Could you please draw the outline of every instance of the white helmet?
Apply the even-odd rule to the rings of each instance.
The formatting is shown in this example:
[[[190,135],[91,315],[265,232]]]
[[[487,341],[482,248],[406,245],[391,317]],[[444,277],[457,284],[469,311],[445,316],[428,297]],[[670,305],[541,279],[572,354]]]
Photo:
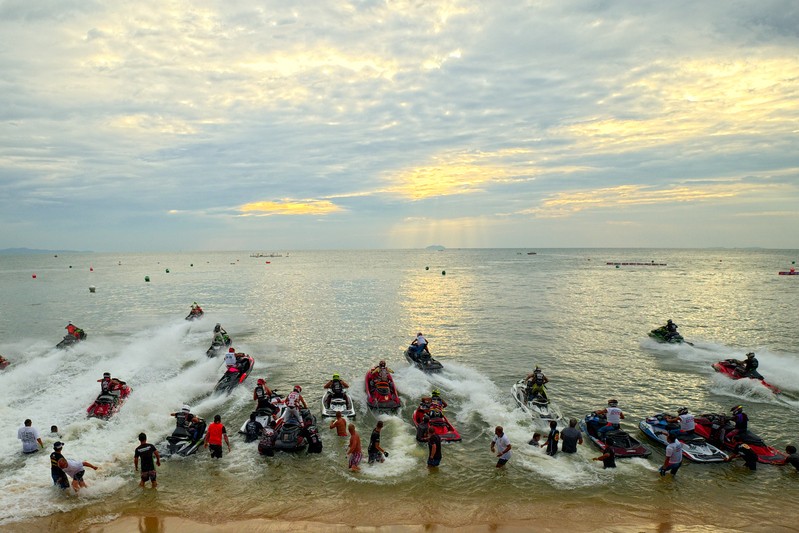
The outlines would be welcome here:
[[[186,412],[186,413],[190,412],[190,408],[189,405],[185,404],[182,407],[182,412]]]

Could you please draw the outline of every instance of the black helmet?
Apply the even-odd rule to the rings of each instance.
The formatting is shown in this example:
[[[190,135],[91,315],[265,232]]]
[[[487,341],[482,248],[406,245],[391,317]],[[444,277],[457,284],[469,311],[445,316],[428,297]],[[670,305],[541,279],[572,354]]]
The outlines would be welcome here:
[[[753,358],[755,357],[755,353],[754,352],[750,352],[746,354],[747,359],[748,358]]]
[[[618,400],[614,399],[610,399],[607,403],[609,407],[617,407],[618,405]]]
[[[668,319],[667,322],[667,324],[671,324],[673,323],[671,319]]]
[[[103,378],[110,378],[111,376],[112,375],[108,372],[104,372],[103,374]]]
[[[680,407],[677,412],[680,415],[687,414],[688,412],[688,408],[686,407]]]
[[[214,332],[219,332],[221,329],[221,324],[218,323],[215,325]]]
[[[738,405],[731,408],[731,412],[734,414],[738,414],[742,412],[743,410],[743,406],[739,405]]]

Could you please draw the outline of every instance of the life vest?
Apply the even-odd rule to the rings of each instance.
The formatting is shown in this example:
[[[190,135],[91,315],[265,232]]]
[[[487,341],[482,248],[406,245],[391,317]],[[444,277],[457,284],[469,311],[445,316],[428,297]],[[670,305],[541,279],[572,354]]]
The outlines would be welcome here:
[[[109,393],[112,389],[112,383],[110,379],[106,380],[107,379],[102,379],[101,381],[100,379],[101,387],[101,391],[104,393]]]
[[[292,391],[288,396],[286,400],[286,405],[289,407],[296,407],[297,403],[299,399],[300,395],[297,391]]]
[[[250,421],[246,422],[245,431],[247,436],[254,439],[258,437],[258,421]]]
[[[208,426],[208,443],[214,445],[221,445],[224,426],[222,423],[213,423]]]
[[[263,387],[261,385],[257,385],[254,391],[256,398],[259,402],[260,403],[261,401],[266,399],[266,394]]]
[[[622,410],[616,407],[608,407],[606,415],[607,422],[610,424],[619,425],[621,417]]]
[[[539,385],[543,385],[544,383],[544,377],[543,373],[539,372],[535,372],[534,375],[535,384]]]
[[[183,412],[175,413],[176,422],[176,426],[182,428],[187,428],[190,426],[190,422],[193,417],[188,413]]]
[[[344,389],[340,381],[341,380],[333,380],[331,387],[331,391],[335,394],[342,394]]]

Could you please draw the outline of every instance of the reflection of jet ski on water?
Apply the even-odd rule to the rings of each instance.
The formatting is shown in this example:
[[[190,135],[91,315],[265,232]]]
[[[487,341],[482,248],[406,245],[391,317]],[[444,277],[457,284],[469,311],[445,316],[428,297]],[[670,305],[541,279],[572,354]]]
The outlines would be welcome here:
[[[227,368],[225,373],[216,384],[213,392],[225,392],[230,393],[234,388],[245,380],[254,367],[254,359],[249,355],[245,354],[237,355],[237,361],[236,365]]]
[[[532,417],[537,417],[543,420],[553,420],[560,421],[563,417],[559,408],[546,397],[541,394],[530,395],[528,381],[524,379],[521,379],[512,386],[511,391],[514,399],[521,408],[525,412]]]
[[[598,433],[598,429],[603,426],[607,425],[606,416],[595,413],[587,414],[581,422],[581,428],[595,446],[604,452],[609,447],[613,448],[617,458],[644,457],[651,455],[651,451],[622,429],[613,429],[606,432],[601,437]]]
[[[425,350],[419,353],[415,345],[410,345],[405,352],[405,356],[412,365],[425,372],[437,372],[443,370],[443,365],[429,354],[429,351]]]
[[[683,453],[689,460],[701,463],[724,462],[729,460],[729,456],[723,451],[707,442],[705,438],[693,432],[686,435],[677,435],[677,439],[683,444]],[[670,430],[679,429],[679,424],[667,422],[667,415],[661,413],[646,418],[639,423],[640,430],[650,439],[664,447],[668,445],[667,438]]]
[[[712,368],[718,372],[734,380],[749,379],[759,381],[764,386],[776,394],[782,393],[779,388],[765,381],[763,376],[753,369],[747,372],[745,369],[745,362],[735,359],[727,359],[711,364]]]

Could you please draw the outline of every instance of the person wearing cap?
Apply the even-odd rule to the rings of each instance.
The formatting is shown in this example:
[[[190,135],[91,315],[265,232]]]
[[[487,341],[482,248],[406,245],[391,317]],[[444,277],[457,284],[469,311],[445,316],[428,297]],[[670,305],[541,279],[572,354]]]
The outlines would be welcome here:
[[[69,460],[62,456],[58,461],[58,465],[63,471],[66,474],[72,478],[72,487],[75,492],[79,492],[80,488],[86,488],[87,486],[83,479],[85,472],[85,466],[96,470],[100,467],[93,465],[87,461],[83,461]]]
[[[104,372],[103,376],[100,380],[96,380],[101,384],[101,392],[104,394],[110,394],[113,386],[112,381],[111,374],[108,372]]]
[[[217,414],[214,417],[214,421],[208,427],[205,435],[204,444],[205,449],[210,447],[211,457],[214,458],[222,458],[222,439],[227,444],[228,452],[230,452],[230,444],[225,427],[221,422],[221,416]]]
[[[266,384],[265,380],[262,378],[258,378],[256,387],[254,388],[253,395],[253,400],[257,402],[256,409],[259,410],[268,410],[274,412],[274,407],[271,403],[270,398],[273,394],[270,388]]]
[[[234,348],[230,347],[228,351],[224,357],[224,362],[228,369],[232,367],[236,367],[237,360],[236,356],[236,352]]]
[[[169,414],[176,418],[176,428],[183,428],[188,430],[194,417],[195,416],[191,414],[191,410],[189,405],[184,404],[179,412]]]
[[[596,411],[597,415],[606,415],[606,425],[597,429],[597,434],[600,438],[604,438],[604,434],[612,430],[616,430],[620,429],[620,420],[625,418],[625,417],[622,411],[618,406],[618,400],[614,399],[608,401],[608,407],[600,410]]]
[[[156,447],[146,441],[146,434],[142,432],[138,437],[140,444],[136,448],[134,454],[134,467],[137,472],[139,469],[139,460],[141,457],[141,470],[139,487],[144,488],[147,481],[150,481],[152,488],[157,488],[156,473],[155,465],[160,466],[160,455]],[[152,457],[155,456],[155,464]]]
[[[43,450],[44,446],[38,430],[32,426],[32,422],[30,419],[26,419],[23,426],[18,429],[18,439],[22,441],[22,452],[25,454],[30,454],[38,452],[40,448]]]
[[[64,458],[61,452],[65,443],[58,441],[53,444],[53,451],[50,455],[51,475],[54,485],[63,490],[69,488],[69,480],[66,474],[59,465],[59,461]]]

